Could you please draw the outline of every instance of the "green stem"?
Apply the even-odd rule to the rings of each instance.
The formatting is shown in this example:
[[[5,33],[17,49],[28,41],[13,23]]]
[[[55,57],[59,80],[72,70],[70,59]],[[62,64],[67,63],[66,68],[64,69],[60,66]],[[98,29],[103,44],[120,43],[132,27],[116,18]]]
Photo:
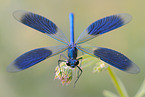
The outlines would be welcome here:
[[[118,80],[114,73],[113,72],[109,66],[107,69],[112,80],[120,96],[121,97],[126,97],[125,94],[120,86],[118,82]]]

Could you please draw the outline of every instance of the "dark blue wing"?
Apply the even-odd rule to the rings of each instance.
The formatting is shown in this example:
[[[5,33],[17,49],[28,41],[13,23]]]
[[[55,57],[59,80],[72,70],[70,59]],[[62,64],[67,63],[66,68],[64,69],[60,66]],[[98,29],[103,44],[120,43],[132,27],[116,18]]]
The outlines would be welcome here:
[[[23,70],[28,68],[48,58],[55,55],[60,53],[67,49],[67,46],[53,46],[51,47],[47,47],[35,49],[27,52],[17,58],[10,64],[9,65],[7,69],[8,72],[15,72]]]
[[[43,33],[44,33],[49,36],[57,40],[66,44],[70,43],[68,41],[68,40],[62,31],[51,21],[44,17],[37,14],[36,14],[26,11],[18,10],[20,11],[15,11],[13,14],[13,15],[15,18],[17,20],[24,24],[37,30]]]
[[[107,32],[122,26],[126,24],[130,21],[131,21],[131,17],[132,18],[129,14],[123,13],[122,14],[118,14],[106,17],[96,21],[87,27],[81,34],[76,42],[76,44],[80,44],[94,38],[99,35],[103,34]]]
[[[124,55],[114,50],[108,49],[109,48],[95,47],[90,47],[90,46],[86,48],[78,46],[77,48],[82,51],[90,55],[98,58],[111,65],[121,70],[125,71],[129,73],[138,73],[140,71],[138,66],[128,58]]]

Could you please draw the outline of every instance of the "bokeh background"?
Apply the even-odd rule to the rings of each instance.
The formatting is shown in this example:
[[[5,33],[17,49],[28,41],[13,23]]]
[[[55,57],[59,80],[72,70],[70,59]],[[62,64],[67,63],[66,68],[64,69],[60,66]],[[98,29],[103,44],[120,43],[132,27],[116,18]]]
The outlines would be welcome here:
[[[119,70],[115,68],[112,68],[113,70],[123,82],[130,96],[131,97],[136,93],[139,88],[145,77],[145,18],[144,20],[145,14],[145,0],[0,0],[0,97],[103,97],[103,90],[109,90],[117,94],[117,92],[114,87],[110,78],[107,71],[99,73],[92,73],[93,67],[85,68],[82,70],[84,71],[75,88],[73,86],[74,80],[69,86],[62,86],[59,80],[54,80],[54,70],[57,65],[58,56],[53,57],[42,62],[26,70],[20,72],[14,73],[9,73],[6,71],[7,65],[20,55],[29,50],[42,47],[61,45],[62,44],[47,36],[20,23],[13,18],[12,13],[16,10],[25,10],[37,13],[48,18],[54,22],[66,35],[69,39],[69,13],[72,12],[75,14],[75,35],[76,39],[85,28],[90,24],[100,18],[110,15],[120,13],[127,13],[131,14],[133,18],[130,23],[120,28],[100,36],[84,44],[86,44],[110,48],[118,51],[126,55],[132,60],[140,67],[141,71],[139,74],[129,74],[125,72]]]

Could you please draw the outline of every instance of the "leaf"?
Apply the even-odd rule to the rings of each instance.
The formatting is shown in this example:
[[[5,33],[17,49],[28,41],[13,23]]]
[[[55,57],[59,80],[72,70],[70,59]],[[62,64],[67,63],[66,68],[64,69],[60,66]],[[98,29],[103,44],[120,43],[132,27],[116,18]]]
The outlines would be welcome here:
[[[119,96],[107,90],[104,90],[103,93],[105,97],[119,97]]]
[[[81,62],[82,66],[81,67],[83,68],[90,67],[88,66],[93,65],[99,62],[100,62],[100,60],[96,58],[86,54],[81,56],[83,59],[82,60],[82,64]]]
[[[110,76],[113,82],[113,83],[115,86],[118,92],[121,97],[129,97],[125,88],[125,87],[122,82],[117,76],[118,75],[114,75],[116,74],[110,69],[112,68],[109,67],[107,68]]]
[[[145,80],[144,80],[140,88],[134,97],[144,97],[145,95]]]
[[[121,80],[117,77],[118,82],[120,86],[120,87],[122,90],[125,96],[125,97],[129,97],[125,87]]]

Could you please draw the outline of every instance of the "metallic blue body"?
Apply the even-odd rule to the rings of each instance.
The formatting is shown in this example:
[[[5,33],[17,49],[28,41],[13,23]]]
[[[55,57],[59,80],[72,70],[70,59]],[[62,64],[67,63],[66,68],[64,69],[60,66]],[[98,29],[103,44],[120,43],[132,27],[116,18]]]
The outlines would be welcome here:
[[[74,45],[70,45],[68,49],[68,58],[69,58],[67,62],[67,65],[73,67],[71,68],[75,68],[79,63],[79,60],[77,58],[77,54],[78,50]]]
[[[74,17],[73,13],[71,13],[69,14],[70,24],[70,45],[74,45]]]
[[[79,61],[77,58],[76,60],[78,51],[75,44],[74,43],[74,17],[73,13],[71,13],[69,14],[70,24],[70,44],[68,50],[68,58],[69,58],[67,62],[67,65],[73,67],[71,68],[75,68],[79,63]]]
[[[76,59],[77,58],[77,54],[78,50],[74,45],[70,45],[68,49],[68,55],[69,59]]]

